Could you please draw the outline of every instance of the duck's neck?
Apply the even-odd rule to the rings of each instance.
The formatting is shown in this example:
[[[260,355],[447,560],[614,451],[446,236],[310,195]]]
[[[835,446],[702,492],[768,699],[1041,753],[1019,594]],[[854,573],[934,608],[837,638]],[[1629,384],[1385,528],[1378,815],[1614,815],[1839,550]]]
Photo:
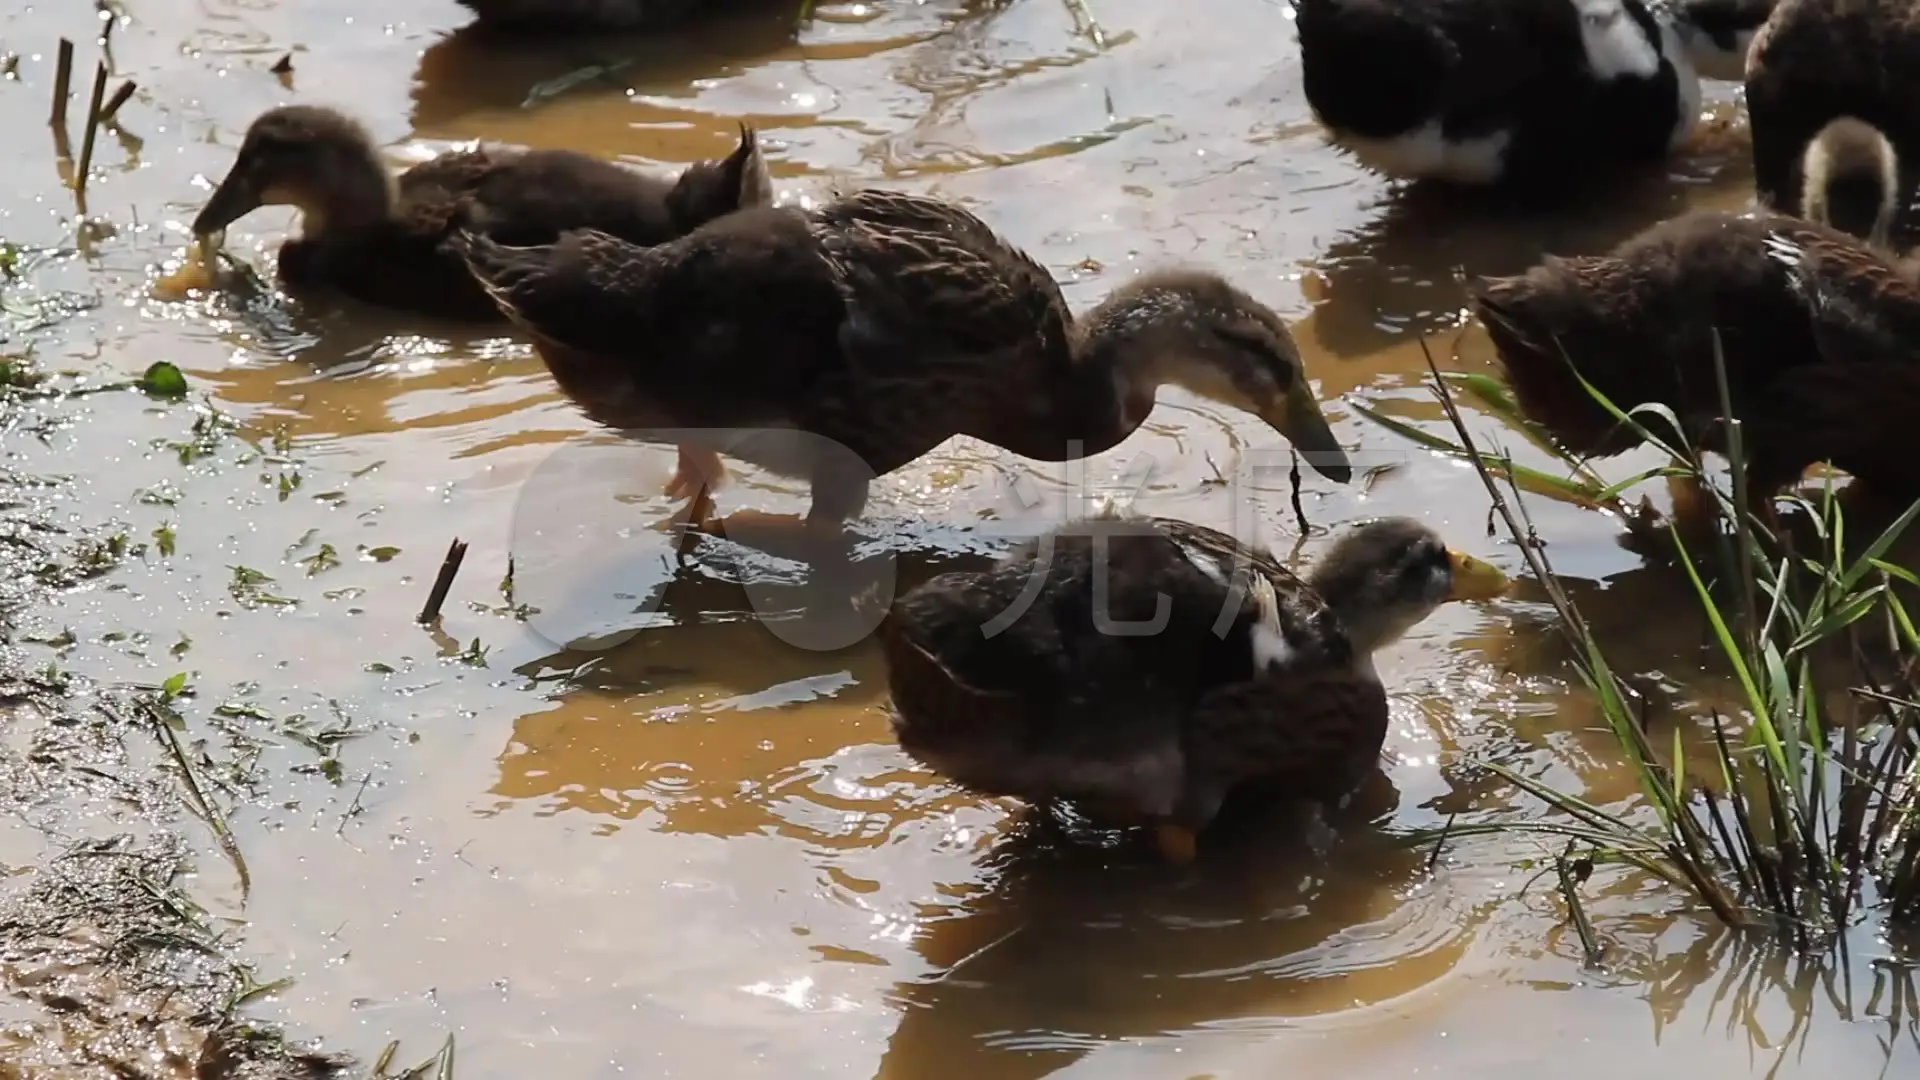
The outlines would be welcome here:
[[[301,232],[306,239],[321,239],[328,233],[364,229],[388,220],[393,214],[395,200],[394,181],[374,149],[368,147],[342,153],[338,168],[324,190],[303,198],[297,205],[301,213]]]
[[[1370,592],[1360,578],[1338,566],[1322,566],[1308,576],[1308,584],[1326,603],[1338,620],[1354,651],[1356,668],[1372,673],[1373,654],[1395,642],[1411,628],[1412,622],[1405,620],[1405,613],[1383,609],[1376,599],[1370,599]]]
[[[991,440],[1023,456],[1039,460],[1062,461],[1104,452],[1130,436],[1146,419],[1154,407],[1158,388],[1179,372],[1181,360],[1193,354],[1198,315],[1194,300],[1179,288],[1143,280],[1121,287],[1074,322],[1069,335],[1072,360],[1068,382],[1045,395],[1045,403],[1036,402],[1038,414],[1021,419],[1004,437]]]

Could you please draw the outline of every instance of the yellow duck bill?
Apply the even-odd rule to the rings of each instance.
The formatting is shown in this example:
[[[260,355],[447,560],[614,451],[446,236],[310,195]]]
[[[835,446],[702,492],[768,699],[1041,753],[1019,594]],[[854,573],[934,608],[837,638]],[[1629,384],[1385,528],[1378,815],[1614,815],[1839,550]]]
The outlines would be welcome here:
[[[1492,564],[1450,548],[1448,553],[1451,583],[1449,599],[1473,601],[1493,599],[1505,594],[1511,583],[1507,576]]]

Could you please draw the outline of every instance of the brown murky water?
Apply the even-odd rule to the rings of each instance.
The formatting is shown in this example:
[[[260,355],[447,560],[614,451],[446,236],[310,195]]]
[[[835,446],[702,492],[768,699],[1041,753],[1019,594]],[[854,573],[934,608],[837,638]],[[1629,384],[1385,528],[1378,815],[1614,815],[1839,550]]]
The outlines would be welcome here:
[[[598,441],[515,340],[260,296],[161,304],[146,293],[254,114],[287,99],[343,104],[410,152],[482,136],[674,164],[723,150],[741,117],[762,127],[785,190],[884,180],[968,201],[1062,275],[1080,305],[1138,266],[1185,259],[1215,264],[1291,316],[1342,440],[1390,469],[1347,490],[1307,477],[1306,510],[1322,526],[1373,513],[1415,513],[1509,570],[1520,560],[1486,531],[1484,491],[1470,471],[1409,448],[1338,404],[1348,394],[1436,425],[1415,333],[1470,367],[1485,364],[1484,340],[1459,326],[1457,272],[1514,271],[1546,251],[1594,250],[1688,204],[1746,202],[1738,130],[1615,199],[1549,220],[1463,220],[1405,200],[1325,149],[1306,115],[1286,7],[1266,0],[1097,0],[1109,47],[1097,49],[1056,0],[818,3],[810,22],[759,16],[665,43],[588,42],[508,55],[449,34],[466,16],[451,0],[128,1],[113,61],[142,88],[101,150],[90,209],[112,225],[43,281],[100,302],[39,354],[48,365],[120,377],[169,358],[250,432],[291,437],[278,459],[230,437],[183,465],[188,412],[125,394],[86,398],[84,421],[7,446],[14,468],[75,475],[76,515],[117,514],[136,538],[171,525],[178,550],[129,565],[66,602],[70,668],[121,680],[195,671],[197,721],[222,700],[355,728],[333,781],[296,740],[277,749],[269,787],[232,815],[255,885],[246,905],[210,842],[197,891],[220,913],[245,918],[249,951],[298,982],[262,1008],[366,1055],[394,1036],[423,1049],[456,1032],[462,1077],[791,1076],[909,1078],[1369,1076],[1896,1075],[1920,1062],[1910,1004],[1877,996],[1872,941],[1847,977],[1804,973],[1721,934],[1656,885],[1600,875],[1594,914],[1615,952],[1610,973],[1585,973],[1559,901],[1524,862],[1547,853],[1515,840],[1458,847],[1436,872],[1389,840],[1408,829],[1530,811],[1459,759],[1484,756],[1615,806],[1636,789],[1568,677],[1537,594],[1442,613],[1383,658],[1397,715],[1389,780],[1314,853],[1276,827],[1181,875],[1131,847],[1075,846],[918,771],[889,741],[874,650],[795,649],[749,617],[750,599],[779,603],[781,567],[717,556],[666,588],[664,458]],[[1553,557],[1630,660],[1696,697],[1722,692],[1696,673],[1706,649],[1677,580],[1621,548],[1611,519],[1543,501],[1533,507]],[[1140,507],[1222,525],[1246,497],[1275,545],[1294,545],[1284,475],[1230,491],[1209,481],[1271,443],[1259,429],[1174,394],[1133,441],[1089,467],[1096,479],[1152,463]],[[1014,512],[1001,468],[1057,492],[1062,473],[955,443],[879,488],[873,527],[909,579],[986,550]],[[52,42],[94,33],[83,4],[43,4],[0,19],[20,77],[0,84],[0,129],[17,159],[0,210],[14,243],[74,247],[73,205],[43,149]],[[473,543],[440,636],[411,622],[450,537]],[[800,493],[743,472],[722,504],[797,508]],[[261,213],[234,230],[234,249],[264,262],[286,221]],[[530,621],[514,620],[495,588],[512,551]],[[268,572],[278,605],[230,589],[236,565]],[[608,70],[554,97],[539,85],[595,65]],[[22,831],[0,853],[22,863],[38,850]],[[268,69],[291,50],[291,89]],[[308,571],[323,543],[340,564]]]

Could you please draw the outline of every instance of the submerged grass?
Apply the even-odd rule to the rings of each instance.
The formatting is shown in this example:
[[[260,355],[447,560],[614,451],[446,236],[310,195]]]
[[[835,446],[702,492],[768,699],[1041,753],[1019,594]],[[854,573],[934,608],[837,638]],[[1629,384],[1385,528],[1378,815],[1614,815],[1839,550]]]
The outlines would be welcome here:
[[[1369,413],[1389,427],[1474,464],[1503,522],[1557,614],[1580,677],[1592,692],[1653,813],[1609,810],[1490,761],[1486,767],[1557,812],[1544,819],[1447,825],[1444,837],[1529,831],[1567,840],[1567,852],[1556,862],[1562,887],[1590,962],[1598,945],[1575,891],[1576,848],[1591,862],[1630,865],[1688,892],[1728,925],[1771,931],[1801,950],[1826,946],[1871,910],[1893,923],[1920,917],[1920,796],[1916,795],[1915,725],[1920,704],[1920,633],[1897,586],[1920,586],[1920,577],[1886,557],[1920,512],[1916,503],[1862,545],[1848,534],[1846,513],[1830,487],[1817,502],[1801,501],[1813,518],[1817,550],[1805,553],[1751,514],[1737,420],[1729,425],[1730,495],[1711,484],[1706,467],[1691,448],[1662,438],[1641,418],[1653,413],[1679,431],[1673,417],[1657,406],[1622,411],[1587,385],[1596,400],[1669,457],[1671,464],[1610,486],[1539,438],[1532,440],[1569,462],[1571,481],[1542,475],[1477,447],[1455,400],[1461,378],[1440,374],[1428,353],[1436,394],[1460,442],[1456,445]],[[1556,579],[1526,509],[1525,488],[1629,515],[1617,497],[1628,485],[1658,474],[1682,477],[1707,492],[1708,542],[1690,548],[1681,520],[1668,521],[1664,530],[1741,696],[1739,716],[1714,711],[1699,718],[1711,735],[1708,761],[1690,761],[1679,727],[1665,740],[1648,731],[1638,695],[1609,662],[1605,645]],[[1716,355],[1724,415],[1730,415],[1724,357]],[[1496,385],[1472,388],[1483,401],[1504,398]],[[1849,658],[1840,674],[1831,659],[1837,651]],[[1834,709],[1835,700],[1850,701],[1857,710]]]

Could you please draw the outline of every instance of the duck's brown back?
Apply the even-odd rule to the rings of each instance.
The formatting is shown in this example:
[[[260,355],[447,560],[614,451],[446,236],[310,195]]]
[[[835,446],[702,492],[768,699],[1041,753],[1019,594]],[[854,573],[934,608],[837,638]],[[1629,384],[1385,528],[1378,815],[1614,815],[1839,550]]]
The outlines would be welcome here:
[[[799,209],[761,207],[730,214],[668,245],[649,249],[595,230],[573,230],[551,246],[517,249],[481,245],[468,258],[476,273],[493,278],[497,301],[530,333],[564,392],[594,420],[614,428],[804,426],[796,417],[844,367],[839,341],[846,310]]]
[[[892,470],[924,454],[957,433],[1019,449],[1028,441],[1053,446],[1063,407],[1071,407],[1085,388],[1075,364],[1071,316],[1055,279],[1045,268],[963,208],[941,200],[894,191],[864,190],[834,200],[813,215],[813,233],[848,313],[839,337],[845,373],[817,402],[808,419],[812,427],[856,448],[878,473]]]
[[[1579,385],[1568,364],[1623,411],[1650,401],[1669,407],[1696,438],[1721,412],[1715,365],[1716,337],[1726,368],[1736,415],[1770,407],[1790,374],[1806,366],[1846,362],[1905,364],[1916,360],[1908,342],[1920,341],[1920,291],[1902,269],[1848,234],[1793,219],[1697,212],[1656,225],[1605,256],[1550,259],[1519,277],[1483,280],[1474,290],[1474,303],[1521,408],[1575,452],[1603,455],[1623,451],[1639,441]],[[1651,428],[1661,421],[1641,416]]]
[[[964,786],[992,794],[1088,799],[1107,808],[1128,804],[1145,816],[1168,813],[1187,783],[1186,728],[1197,703],[1217,689],[1252,677],[1251,600],[1231,597],[1226,579],[1199,569],[1152,520],[1082,522],[1018,549],[993,570],[937,576],[896,602],[883,628],[896,736],[907,753]],[[1324,634],[1315,602],[1305,612],[1283,609],[1283,624],[1295,633]],[[1302,642],[1303,670],[1319,666],[1313,644]],[[1328,643],[1342,657],[1345,640]],[[1269,709],[1267,722],[1284,721]]]
[[[502,317],[447,241],[456,228],[476,230],[498,242],[519,247],[555,243],[567,230],[591,228],[644,247],[667,243],[687,231],[667,209],[674,182],[576,151],[485,147],[447,153],[409,168],[397,179],[393,220],[369,229],[327,235],[322,241],[293,243],[283,250],[282,273],[294,285],[329,285],[367,302],[451,318],[490,320]]]

